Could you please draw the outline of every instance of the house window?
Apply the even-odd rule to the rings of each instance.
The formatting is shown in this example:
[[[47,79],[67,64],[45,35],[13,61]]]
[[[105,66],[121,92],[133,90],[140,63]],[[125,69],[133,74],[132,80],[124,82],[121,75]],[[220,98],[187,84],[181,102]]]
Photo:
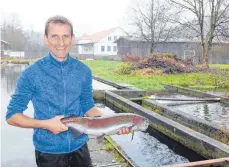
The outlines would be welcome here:
[[[117,36],[114,36],[114,41],[117,40]]]
[[[101,46],[101,51],[104,52],[105,50],[105,46]]]
[[[113,52],[116,52],[117,50],[117,46],[113,46]]]
[[[111,46],[107,46],[107,51],[111,51]]]
[[[88,52],[88,48],[86,46],[84,49],[84,52]]]
[[[109,35],[108,40],[109,41],[111,41],[111,37]]]

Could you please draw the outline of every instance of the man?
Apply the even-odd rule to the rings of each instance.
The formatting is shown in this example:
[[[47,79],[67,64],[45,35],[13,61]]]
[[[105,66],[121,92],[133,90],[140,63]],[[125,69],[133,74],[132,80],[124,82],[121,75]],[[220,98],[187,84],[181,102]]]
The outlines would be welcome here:
[[[46,22],[44,40],[50,51],[48,55],[36,62],[24,71],[18,79],[15,92],[12,97],[8,106],[6,117],[7,122],[11,125],[26,128],[34,128],[33,141],[36,151],[35,149],[36,162],[38,166],[53,166],[58,167],[79,166],[81,167],[92,166],[89,151],[87,145],[88,136],[85,133],[78,138],[71,137],[71,130],[60,121],[61,118],[73,115],[80,116],[101,116],[100,110],[94,106],[92,91],[92,74],[90,69],[85,65],[79,61],[69,56],[69,52],[75,39],[73,32],[73,28],[72,24],[66,17],[59,16],[52,17]],[[34,109],[34,118],[31,118],[23,114],[30,100],[32,101]],[[129,133],[129,129],[122,129],[118,134],[124,134]]]

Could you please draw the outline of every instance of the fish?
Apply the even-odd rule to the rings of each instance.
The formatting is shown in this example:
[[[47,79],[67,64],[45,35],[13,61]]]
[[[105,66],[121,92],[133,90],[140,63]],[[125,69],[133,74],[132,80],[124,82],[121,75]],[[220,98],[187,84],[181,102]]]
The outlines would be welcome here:
[[[114,113],[116,114],[109,115],[105,115],[97,117],[85,117],[71,116],[62,118],[61,121],[62,123],[71,129],[73,138],[74,137],[78,137],[82,135],[82,134],[86,134],[96,136],[98,143],[101,143],[105,137],[105,136],[117,134],[120,130],[124,128],[128,128],[132,133],[132,137],[131,140],[133,140],[135,130],[136,131],[146,131],[149,125],[149,120],[143,116],[131,113]]]

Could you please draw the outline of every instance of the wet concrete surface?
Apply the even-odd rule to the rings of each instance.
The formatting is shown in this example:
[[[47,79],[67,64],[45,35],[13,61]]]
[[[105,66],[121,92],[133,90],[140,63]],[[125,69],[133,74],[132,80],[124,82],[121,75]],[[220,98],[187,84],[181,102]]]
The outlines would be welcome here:
[[[90,155],[92,160],[93,166],[99,166],[97,167],[104,166],[108,167],[111,166],[119,166],[122,164],[116,160],[112,152],[108,151],[105,150],[105,147],[103,143],[97,143],[95,137],[91,136],[89,138],[88,145],[90,153]]]

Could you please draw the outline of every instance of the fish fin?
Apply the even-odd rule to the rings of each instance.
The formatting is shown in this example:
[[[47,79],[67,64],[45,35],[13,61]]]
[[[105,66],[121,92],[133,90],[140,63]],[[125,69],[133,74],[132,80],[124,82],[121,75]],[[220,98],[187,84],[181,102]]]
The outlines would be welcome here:
[[[96,137],[98,143],[100,143],[104,140],[105,136],[105,134],[101,134],[103,135]]]
[[[133,125],[127,128],[131,131],[131,129],[135,126]]]
[[[132,135],[131,141],[132,141],[134,136],[134,132],[133,130]]]
[[[71,128],[71,132],[73,137],[76,138],[82,135],[83,133],[76,129],[72,127],[69,128]]]

